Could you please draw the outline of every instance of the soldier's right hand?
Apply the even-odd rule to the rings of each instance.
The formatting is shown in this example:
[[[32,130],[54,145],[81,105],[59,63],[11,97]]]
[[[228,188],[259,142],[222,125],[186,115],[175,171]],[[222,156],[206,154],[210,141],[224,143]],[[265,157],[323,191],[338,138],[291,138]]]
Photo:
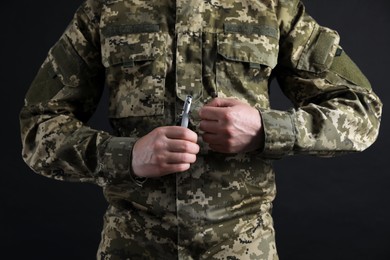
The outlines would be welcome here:
[[[157,128],[152,131],[138,140],[133,147],[132,162],[132,166],[133,172],[136,176],[149,178],[158,177],[178,172],[182,172],[188,170],[191,164],[196,161],[196,156],[200,149],[197,143],[198,135],[187,128],[176,126],[166,126]]]

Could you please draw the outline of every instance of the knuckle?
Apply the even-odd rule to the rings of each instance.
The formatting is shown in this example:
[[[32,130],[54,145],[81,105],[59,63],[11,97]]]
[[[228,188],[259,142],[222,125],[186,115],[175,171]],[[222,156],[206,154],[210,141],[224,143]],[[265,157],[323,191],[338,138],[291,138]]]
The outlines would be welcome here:
[[[233,126],[229,124],[227,125],[221,129],[220,133],[226,138],[226,139],[231,138],[235,136],[235,130],[234,126]]]
[[[181,146],[181,150],[184,152],[185,152],[189,151],[191,147],[190,143],[187,142],[183,142]]]
[[[165,143],[159,140],[155,141],[153,148],[154,152],[158,154],[159,154],[164,150],[166,146]]]
[[[234,120],[235,116],[235,114],[233,110],[229,108],[227,108],[225,113],[223,117],[224,120],[228,122],[230,122]]]
[[[153,131],[153,133],[157,135],[158,136],[164,135],[165,133],[165,129],[162,127],[157,127],[159,128],[155,128]]]
[[[226,141],[226,147],[225,147],[228,152],[232,152],[233,151],[235,146],[235,142],[234,138],[228,138]]]
[[[233,138],[235,135],[235,128],[232,126],[230,125],[226,127],[225,130],[225,134],[228,138],[229,140]]]
[[[185,163],[189,163],[190,159],[189,161],[189,154],[185,153],[182,153],[180,157],[180,162]]]
[[[154,160],[155,164],[160,165],[164,165],[165,163],[165,156],[162,154],[157,154],[154,156]]]

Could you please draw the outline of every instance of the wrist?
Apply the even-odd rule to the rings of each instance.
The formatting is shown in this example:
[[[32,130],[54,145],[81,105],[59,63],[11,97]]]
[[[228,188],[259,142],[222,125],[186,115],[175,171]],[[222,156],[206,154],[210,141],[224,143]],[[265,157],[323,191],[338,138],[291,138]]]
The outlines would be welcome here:
[[[135,172],[133,166],[133,153],[134,145],[130,155],[130,162],[129,173],[130,177],[135,184],[140,187],[144,186],[143,185],[147,180],[147,178],[145,177],[138,176]]]
[[[262,151],[264,150],[265,142],[265,134],[263,124],[262,115],[260,110],[256,109],[259,119],[258,124],[256,127],[256,134],[254,138],[253,145],[254,143],[254,150],[263,152]]]

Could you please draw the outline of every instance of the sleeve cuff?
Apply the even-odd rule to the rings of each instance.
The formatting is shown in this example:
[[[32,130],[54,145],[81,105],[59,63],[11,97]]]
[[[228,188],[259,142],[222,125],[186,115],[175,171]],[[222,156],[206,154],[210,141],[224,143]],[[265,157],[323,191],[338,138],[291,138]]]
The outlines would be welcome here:
[[[135,142],[134,138],[124,137],[111,137],[107,142],[102,153],[100,160],[100,170],[103,174],[105,179],[109,183],[126,180],[131,181],[131,156],[132,148]]]
[[[292,155],[296,137],[295,138],[295,133],[293,119],[294,110],[288,112],[275,110],[262,110],[261,113],[262,121],[264,132],[265,139],[264,143],[263,156],[274,159],[278,159],[288,155]]]

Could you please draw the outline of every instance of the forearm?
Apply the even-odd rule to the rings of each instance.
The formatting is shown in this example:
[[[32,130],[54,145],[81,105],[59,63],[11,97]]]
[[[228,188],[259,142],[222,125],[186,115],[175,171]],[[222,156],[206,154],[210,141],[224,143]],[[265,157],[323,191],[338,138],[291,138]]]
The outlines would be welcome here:
[[[124,138],[114,137],[105,132],[92,129],[79,120],[71,113],[63,113],[67,108],[63,106],[61,107],[57,101],[50,101],[45,104],[29,105],[24,106],[20,114],[20,118],[23,149],[23,157],[27,164],[36,172],[44,176],[60,180],[72,181],[91,182],[97,183],[103,185],[109,182],[121,181],[129,178],[130,153],[134,140],[130,138]]]
[[[286,111],[267,110],[262,112],[263,124],[265,135],[265,140],[264,155],[268,157],[280,158],[287,155],[302,154],[308,154],[322,156],[331,156],[345,153],[362,151],[369,147],[377,138],[379,129],[381,112],[381,105],[380,101],[374,93],[368,91],[360,93],[346,89],[340,92],[338,97],[319,104],[311,103],[307,105]]]
[[[47,58],[38,72],[26,95],[25,104],[20,114],[20,119],[23,150],[23,158],[30,167],[42,175],[62,180],[81,181],[90,181],[103,184],[129,177],[130,153],[134,140],[127,138],[117,138],[105,132],[92,129],[85,124],[94,112],[102,94],[104,86],[104,68],[101,62],[99,34],[99,20],[97,16],[101,7],[98,1],[86,1],[78,10],[62,36],[59,40],[50,50]]]
[[[340,38],[337,32],[317,24],[315,20],[306,13],[303,5],[299,3],[289,16],[285,16],[281,21],[290,21],[286,23],[282,23],[279,59],[279,63],[274,73],[284,94],[290,99],[295,107],[287,111],[266,110],[262,112],[265,139],[264,156],[279,158],[286,155],[299,154],[309,154],[325,156],[363,150],[370,146],[376,139],[378,134],[382,108],[382,103],[372,90],[369,82],[353,61],[348,56],[339,44]]]

